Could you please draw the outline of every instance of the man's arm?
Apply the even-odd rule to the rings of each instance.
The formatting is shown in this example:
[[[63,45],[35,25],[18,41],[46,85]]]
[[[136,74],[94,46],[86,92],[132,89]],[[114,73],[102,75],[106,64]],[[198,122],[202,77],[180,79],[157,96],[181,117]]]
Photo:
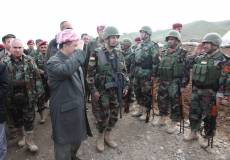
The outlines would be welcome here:
[[[63,79],[71,77],[76,70],[78,70],[79,66],[82,66],[84,63],[85,59],[85,55],[83,51],[81,50],[76,50],[76,54],[75,52],[70,58],[63,62],[64,61],[61,61],[54,56],[55,57],[51,57],[51,58],[47,63],[47,70],[48,74],[52,75],[56,75],[54,76],[57,77],[61,79]]]

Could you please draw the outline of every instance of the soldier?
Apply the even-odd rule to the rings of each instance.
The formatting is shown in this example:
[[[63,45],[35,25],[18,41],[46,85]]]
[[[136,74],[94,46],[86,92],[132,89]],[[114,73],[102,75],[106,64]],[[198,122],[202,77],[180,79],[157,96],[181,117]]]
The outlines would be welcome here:
[[[28,47],[27,52],[28,54],[27,55],[33,56],[34,55],[36,51],[35,52],[34,46],[35,44],[33,40],[28,40],[27,45]]]
[[[230,102],[230,57],[227,57],[227,60],[225,64],[224,65],[223,69],[221,73],[220,81],[219,82],[220,86],[219,91],[220,98],[218,100],[221,104],[228,105]]]
[[[90,55],[94,54],[96,48],[103,47],[104,45],[103,34],[103,30],[104,32],[105,26],[103,25],[99,26],[97,26],[97,30],[98,36],[97,38],[92,40],[86,47],[84,45],[84,48],[86,48],[88,49],[85,49],[86,53],[86,58],[83,70],[84,72],[85,83],[86,85],[85,84],[86,94],[86,99],[89,100],[90,95],[90,91],[88,86],[86,78],[87,76],[88,62],[89,64]],[[93,106],[93,101],[92,104]]]
[[[178,31],[180,33],[181,33],[182,27],[183,27],[181,23],[176,23],[172,25],[172,29]]]
[[[140,37],[142,41],[137,47],[135,50],[135,59],[134,64],[135,68],[134,73],[134,90],[136,97],[138,105],[137,111],[132,114],[132,116],[140,117],[140,120],[144,120],[148,121],[149,113],[151,109],[152,101],[152,97],[151,92],[152,82],[157,75],[157,70],[159,63],[159,49],[158,45],[154,42],[151,41],[151,36],[152,32],[151,28],[147,26],[143,26],[140,30]],[[148,113],[147,116],[144,112]]]
[[[215,133],[216,125],[217,110],[216,105],[216,96],[218,97],[217,91],[221,89],[219,83],[221,72],[223,69],[223,64],[226,60],[226,58],[219,48],[222,40],[219,34],[215,33],[209,33],[204,36],[202,41],[203,45],[204,53],[198,56],[194,55],[190,56],[191,64],[193,65],[192,72],[192,92],[191,105],[189,113],[189,118],[191,129],[189,136],[185,136],[184,140],[188,141],[197,140],[198,138],[197,133],[200,129],[202,120],[204,123],[204,129],[205,135],[199,139],[199,143],[201,147],[206,147],[211,137],[212,140]]]
[[[4,61],[7,65],[7,68],[9,72],[10,91],[9,96],[11,104],[13,107],[13,114],[14,124],[18,131],[20,139],[17,144],[21,147],[27,145],[28,149],[32,152],[38,151],[38,147],[35,144],[33,140],[33,130],[34,126],[33,124],[35,117],[35,110],[33,104],[37,97],[42,94],[43,90],[39,73],[36,65],[31,58],[28,58],[23,52],[23,45],[21,40],[15,39],[11,42],[11,49],[12,55],[4,59]],[[24,126],[24,131],[23,129]],[[24,132],[25,129],[25,134]]]
[[[129,113],[129,108],[130,102],[131,104],[134,100],[133,82],[133,72],[131,70],[131,65],[134,59],[134,53],[131,52],[131,49],[132,43],[130,39],[127,38],[122,40],[121,45],[122,53],[125,59],[126,69],[127,67],[127,72],[129,77],[130,83],[127,96],[126,96],[122,99],[124,99],[124,111],[125,113]]]
[[[167,133],[171,134],[175,132],[177,123],[181,120],[183,112],[182,108],[181,93],[181,88],[183,88],[188,84],[189,80],[189,69],[186,65],[186,55],[187,51],[181,47],[180,42],[181,44],[181,37],[180,33],[174,30],[170,30],[165,39],[167,43],[168,49],[163,51],[162,58],[158,67],[159,83],[158,94],[157,98],[160,117],[156,125],[162,126],[166,125],[166,116],[168,116],[170,110],[170,118],[171,120],[167,127]]]
[[[37,105],[39,114],[40,114],[40,122],[41,124],[45,123],[45,119],[44,112],[45,108],[49,107],[48,106],[49,94],[49,89],[47,81],[48,79],[46,69],[46,62],[47,46],[48,45],[46,41],[41,41],[38,46],[39,54],[35,60],[36,64],[37,64],[42,81],[43,85],[45,91],[44,94],[39,97]]]
[[[5,35],[2,39],[2,40],[4,47],[5,48],[0,51],[0,60],[4,59],[4,57],[6,57],[10,55],[11,53],[10,52],[10,48],[11,44],[10,46],[11,41],[15,38],[15,35],[11,34],[9,34]]]
[[[99,134],[96,146],[97,150],[101,152],[104,151],[104,141],[108,145],[113,148],[117,148],[117,144],[112,138],[111,131],[114,127],[118,119],[118,114],[119,106],[118,102],[121,95],[117,93],[123,88],[124,88],[123,93],[127,94],[128,77],[126,75],[126,70],[124,58],[119,48],[117,48],[119,35],[118,31],[115,27],[109,26],[105,28],[104,35],[104,40],[105,46],[99,48],[91,55],[89,64],[88,75],[87,81],[89,85],[92,97],[94,104],[92,107],[93,109],[93,113],[96,119],[96,123]],[[121,84],[124,79],[124,87],[121,88]]]

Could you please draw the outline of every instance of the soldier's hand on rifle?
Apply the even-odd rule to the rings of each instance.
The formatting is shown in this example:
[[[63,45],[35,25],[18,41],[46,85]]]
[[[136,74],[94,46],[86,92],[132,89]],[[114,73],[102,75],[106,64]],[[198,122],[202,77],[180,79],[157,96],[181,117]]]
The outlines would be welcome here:
[[[95,101],[99,101],[101,95],[100,94],[97,90],[93,95],[93,97]]]

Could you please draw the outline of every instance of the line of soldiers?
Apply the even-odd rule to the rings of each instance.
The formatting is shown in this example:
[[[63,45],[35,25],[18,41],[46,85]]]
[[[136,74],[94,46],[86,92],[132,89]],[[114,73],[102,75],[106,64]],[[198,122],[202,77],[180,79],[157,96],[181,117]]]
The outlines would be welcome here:
[[[35,116],[35,111],[36,107],[41,117],[40,123],[42,124],[46,122],[45,121],[44,111],[47,106],[47,102],[49,98],[49,91],[45,66],[46,61],[45,56],[47,52],[47,42],[41,40],[37,45],[37,51],[32,47],[34,43],[31,39],[27,43],[28,46],[32,46],[26,51],[23,46],[23,42],[15,37],[13,34],[9,34],[1,38],[4,44],[4,48],[0,52],[0,59],[1,63],[5,63],[7,67],[8,72],[9,90],[7,97],[7,105],[6,103],[8,121],[7,122],[9,129],[14,128],[16,129],[16,135],[18,139],[18,146],[22,147],[26,145],[31,152],[38,152],[38,147],[34,141],[33,133]]]
[[[202,41],[204,53],[195,54],[189,55],[182,45],[181,34],[175,30],[170,30],[165,39],[167,43],[162,52],[157,44],[151,40],[152,31],[150,27],[144,25],[140,30],[140,40],[136,39],[134,46],[129,40],[125,40],[119,44],[119,39],[120,35],[117,29],[112,26],[99,26],[97,29],[98,37],[85,46],[86,58],[84,67],[85,80],[88,91],[91,94],[92,110],[96,120],[96,126],[99,133],[96,144],[97,150],[101,152],[105,150],[105,143],[112,148],[116,148],[117,144],[112,136],[112,130],[118,120],[119,111],[121,116],[123,104],[126,113],[129,113],[129,104],[136,99],[137,103],[137,110],[131,115],[147,122],[151,119],[150,112],[153,108],[153,96],[152,89],[158,82],[157,97],[157,101],[160,117],[158,121],[154,122],[154,126],[167,126],[167,133],[171,134],[175,133],[178,121],[183,125],[183,111],[182,100],[183,96],[181,91],[186,87],[190,79],[190,69],[192,69],[192,96],[189,117],[191,128],[191,133],[184,139],[190,141],[198,139],[197,133],[203,127],[204,138],[201,146],[206,146],[206,141],[214,136],[216,125],[217,110],[216,97],[221,100],[230,96],[230,66],[229,57],[225,56],[220,50],[221,39],[219,35],[215,33],[210,33],[205,36]],[[35,116],[36,105],[41,116],[41,123],[44,123],[43,111],[49,98],[49,92],[45,64],[47,60],[47,43],[43,41],[37,43],[38,47],[38,51],[33,51],[32,47],[27,53],[23,51],[23,43],[10,34],[5,36],[3,40],[6,47],[0,53],[1,61],[6,63],[10,76],[10,92],[8,98],[7,108],[20,138],[17,145],[22,146],[27,145],[30,151],[34,152],[39,149],[33,140],[33,124]],[[55,54],[58,49],[56,44],[50,47],[49,57]],[[166,123],[166,119],[170,113],[170,123]],[[61,27],[61,31],[65,28],[70,28],[70,24],[65,27]],[[69,22],[65,21],[60,26],[64,26]],[[205,126],[200,126],[203,120]],[[28,45],[32,44],[31,40]]]
[[[87,68],[87,80],[92,98],[92,107],[94,116],[95,116],[99,133],[96,146],[97,150],[101,152],[105,149],[104,143],[113,148],[118,146],[111,136],[111,132],[118,119],[120,104],[120,93],[124,93],[122,94],[124,104],[125,112],[129,112],[128,106],[133,100],[134,91],[137,102],[137,110],[131,115],[137,117],[141,120],[149,121],[151,108],[153,111],[153,98],[152,87],[159,83],[157,91],[157,101],[160,117],[158,121],[153,121],[153,126],[167,126],[166,132],[170,134],[175,133],[179,121],[182,131],[184,125],[183,100],[182,90],[188,85],[190,79],[190,71],[192,68],[192,95],[189,116],[191,131],[189,135],[184,137],[184,141],[191,141],[199,139],[197,133],[202,131],[202,136],[199,142],[202,147],[206,147],[208,140],[212,139],[215,133],[216,125],[217,109],[216,96],[222,99],[229,98],[230,77],[229,68],[229,58],[220,51],[221,37],[216,33],[210,33],[204,36],[202,43],[204,52],[188,54],[186,50],[182,47],[182,41],[180,32],[173,30],[169,31],[165,38],[166,44],[162,52],[157,44],[151,40],[152,31],[150,27],[144,25],[140,30],[140,36],[141,42],[132,45],[131,40],[125,39],[119,44],[118,40],[120,35],[118,31],[115,27],[107,26],[103,32],[103,40],[100,44],[93,47],[88,46],[89,63]],[[170,114],[170,122],[166,123],[167,118]],[[201,124],[203,120],[204,125]]]

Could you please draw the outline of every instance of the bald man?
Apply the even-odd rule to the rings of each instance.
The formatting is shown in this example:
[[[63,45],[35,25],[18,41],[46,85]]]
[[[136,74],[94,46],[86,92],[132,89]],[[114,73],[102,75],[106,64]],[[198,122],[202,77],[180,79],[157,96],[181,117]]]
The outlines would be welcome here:
[[[7,68],[9,72],[9,84],[11,89],[9,95],[10,101],[12,105],[13,109],[13,116],[14,124],[18,131],[18,135],[20,139],[17,144],[21,147],[26,146],[28,147],[29,151],[34,152],[38,151],[38,147],[33,140],[33,131],[34,125],[33,125],[35,117],[35,109],[33,104],[36,99],[34,99],[44,92],[42,84],[38,70],[36,65],[32,59],[26,56],[23,52],[23,45],[22,41],[18,39],[14,39],[11,43],[11,54],[9,57],[4,59],[4,61],[7,65]]]
[[[48,46],[48,50],[46,56],[46,57],[47,62],[49,58],[57,53],[58,49],[58,45],[56,41],[56,38],[55,38],[51,40]],[[68,21],[62,21],[60,24],[60,30],[62,31],[66,29],[73,29],[72,24]]]

